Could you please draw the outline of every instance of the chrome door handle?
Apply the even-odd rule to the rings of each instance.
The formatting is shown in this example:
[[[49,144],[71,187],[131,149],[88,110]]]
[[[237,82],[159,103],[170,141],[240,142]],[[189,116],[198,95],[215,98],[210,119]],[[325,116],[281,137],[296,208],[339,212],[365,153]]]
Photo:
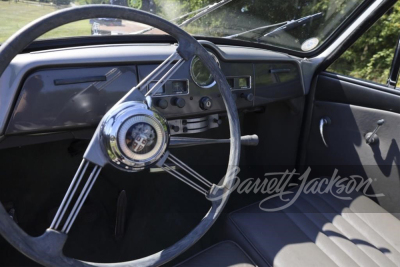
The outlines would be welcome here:
[[[328,117],[324,117],[320,119],[320,123],[319,127],[322,140],[325,146],[328,147],[328,146],[325,140],[324,135],[324,126],[327,125],[331,124],[331,119]]]

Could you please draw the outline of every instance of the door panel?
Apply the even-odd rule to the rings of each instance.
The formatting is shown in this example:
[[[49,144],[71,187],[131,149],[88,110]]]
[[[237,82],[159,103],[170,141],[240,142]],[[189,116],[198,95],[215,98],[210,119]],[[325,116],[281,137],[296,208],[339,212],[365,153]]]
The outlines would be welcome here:
[[[307,147],[306,165],[311,166],[314,176],[331,176],[335,168],[341,177],[347,177],[355,175],[373,179],[372,190],[368,193],[384,193],[384,197],[374,198],[380,205],[390,212],[395,213],[400,217],[400,173],[399,169],[400,161],[400,97],[397,92],[389,93],[389,91],[379,90],[372,85],[367,87],[368,83],[364,85],[347,81],[342,81],[336,78],[322,74],[318,78],[313,111]],[[385,123],[378,132],[379,142],[370,145],[366,143],[365,134],[373,131],[379,119],[384,119]],[[322,142],[319,126],[322,117],[329,117],[332,124],[324,126],[324,134],[328,147]]]

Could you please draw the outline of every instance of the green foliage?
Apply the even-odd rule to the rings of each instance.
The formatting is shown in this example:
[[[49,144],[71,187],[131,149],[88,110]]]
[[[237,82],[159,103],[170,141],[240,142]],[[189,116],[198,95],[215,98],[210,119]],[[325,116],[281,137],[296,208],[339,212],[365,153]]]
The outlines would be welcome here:
[[[142,0],[128,0],[127,2],[128,6],[133,8],[140,9],[141,9],[142,5]]]
[[[394,7],[390,10],[362,36],[331,66],[327,69],[330,71],[345,75],[372,81],[379,83],[385,84],[388,77],[396,45],[400,32],[400,2],[397,2]]]

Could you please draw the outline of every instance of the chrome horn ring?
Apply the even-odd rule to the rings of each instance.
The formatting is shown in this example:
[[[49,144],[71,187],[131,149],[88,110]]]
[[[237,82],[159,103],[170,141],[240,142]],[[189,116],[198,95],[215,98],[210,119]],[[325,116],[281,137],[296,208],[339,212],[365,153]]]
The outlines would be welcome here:
[[[104,119],[99,132],[101,142],[104,153],[108,156],[110,163],[117,168],[125,171],[136,172],[154,164],[162,157],[168,145],[170,134],[168,124],[165,118],[156,111],[148,108],[146,104],[132,101],[121,104],[110,111]]]

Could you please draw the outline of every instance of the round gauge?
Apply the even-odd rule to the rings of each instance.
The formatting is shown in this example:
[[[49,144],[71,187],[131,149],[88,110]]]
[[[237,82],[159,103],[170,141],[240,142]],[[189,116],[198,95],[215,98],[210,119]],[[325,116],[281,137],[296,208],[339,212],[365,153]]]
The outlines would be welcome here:
[[[192,60],[191,64],[190,69],[191,76],[194,82],[199,86],[203,88],[209,88],[215,85],[216,83],[211,73],[210,72],[197,56],[195,56]],[[213,53],[209,52],[209,53],[213,59],[217,62],[218,66],[221,67],[217,58]]]

